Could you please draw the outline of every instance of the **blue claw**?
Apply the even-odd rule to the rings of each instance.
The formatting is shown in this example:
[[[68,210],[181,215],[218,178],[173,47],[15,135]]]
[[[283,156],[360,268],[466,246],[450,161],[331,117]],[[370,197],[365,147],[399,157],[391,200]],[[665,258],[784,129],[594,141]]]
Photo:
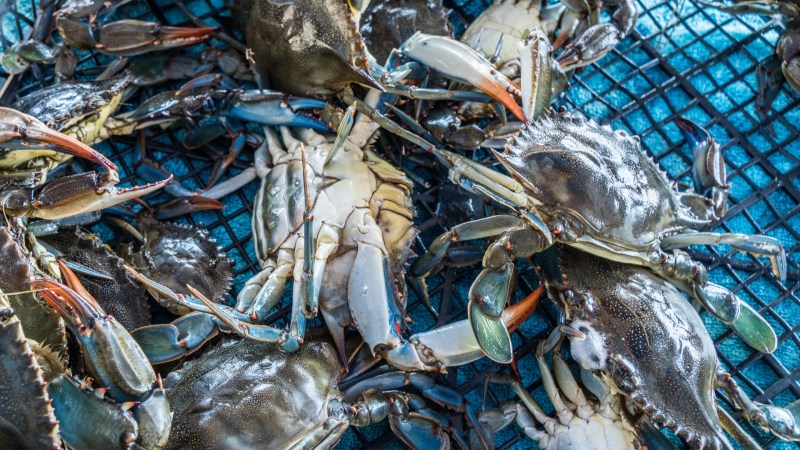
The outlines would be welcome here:
[[[692,150],[694,160],[693,177],[695,192],[702,193],[713,187],[725,187],[727,179],[725,165],[720,149],[713,137],[703,128],[691,121],[678,117],[675,122]]]
[[[328,132],[333,131],[328,124],[309,114],[302,113],[301,109],[321,109],[327,106],[326,102],[312,99],[287,97],[283,94],[273,91],[260,90],[256,91],[248,91],[240,93],[227,112],[227,116],[264,125],[279,125],[309,128],[321,132]]]

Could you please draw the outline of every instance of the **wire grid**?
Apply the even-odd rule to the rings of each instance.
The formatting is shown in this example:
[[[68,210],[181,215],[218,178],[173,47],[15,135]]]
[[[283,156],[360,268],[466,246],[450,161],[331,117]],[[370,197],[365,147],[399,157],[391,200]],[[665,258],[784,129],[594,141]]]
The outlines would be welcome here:
[[[688,2],[639,0],[640,17],[634,32],[606,57],[575,76],[567,96],[567,106],[597,120],[641,136],[644,146],[675,180],[690,183],[691,156],[673,120],[682,115],[707,127],[724,149],[731,189],[729,213],[716,231],[763,233],[780,238],[789,256],[787,283],[777,283],[765,261],[737,253],[727,246],[692,248],[692,255],[709,266],[711,280],[728,288],[762,312],[780,337],[776,353],[767,356],[751,350],[726,327],[705,313],[702,317],[717,346],[722,364],[755,400],[786,406],[800,396],[800,336],[800,304],[797,297],[800,231],[800,165],[799,100],[785,84],[773,105],[772,114],[762,123],[755,112],[755,67],[770,55],[781,30],[779,23],[758,16],[734,16]],[[198,213],[182,220],[191,223],[204,223],[236,263],[235,293],[258,270],[250,235],[251,203],[258,184],[253,182],[243,190],[225,199],[224,211]],[[465,317],[466,293],[478,270],[474,267],[448,267],[428,279],[433,303],[440,312],[437,320],[412,294],[408,308],[415,332]],[[224,145],[210,147],[206,153],[181,151],[182,132],[172,129],[149,138],[148,152],[189,187],[201,187],[208,178],[213,157],[224,150]],[[550,410],[531,351],[554,325],[558,312],[550,302],[543,302],[535,316],[514,333],[513,339],[525,383],[545,409]],[[419,188],[414,197],[421,232],[416,251],[423,251],[427,242],[463,217],[458,214],[441,214],[441,198],[454,199],[453,190],[432,179],[433,187]],[[485,371],[508,370],[485,360],[451,370],[441,379],[466,395],[475,409],[482,405]],[[33,7],[25,1],[0,0],[0,44],[4,48],[29,33]],[[397,444],[385,424],[361,429],[351,428],[340,445],[344,448],[380,448]],[[152,18],[175,25],[187,24],[187,18],[169,1],[145,0],[130,4],[131,17]],[[115,138],[98,147],[118,163],[123,185],[131,183],[136,154],[132,138]],[[19,96],[53,82],[51,68],[37,66],[12,83],[0,100],[0,105],[10,104]],[[198,0],[184,3],[196,15],[214,25],[228,27],[231,14],[216,1]],[[454,0],[448,2],[457,31],[462,30],[489,2]],[[514,426],[497,436],[498,448],[537,448]],[[520,263],[517,299],[530,293],[538,284],[528,264]],[[78,68],[80,77],[90,77],[110,58],[84,53]],[[506,387],[490,386],[486,392],[487,409],[513,396]],[[795,448],[794,444],[780,442],[743,423],[762,445],[773,448]],[[285,301],[267,320],[280,327],[290,310]],[[249,164],[249,155],[244,155],[234,164],[233,175]],[[397,142],[387,138],[380,141],[394,151]],[[111,230],[99,230],[109,239],[114,239]],[[150,94],[146,89],[138,100]]]

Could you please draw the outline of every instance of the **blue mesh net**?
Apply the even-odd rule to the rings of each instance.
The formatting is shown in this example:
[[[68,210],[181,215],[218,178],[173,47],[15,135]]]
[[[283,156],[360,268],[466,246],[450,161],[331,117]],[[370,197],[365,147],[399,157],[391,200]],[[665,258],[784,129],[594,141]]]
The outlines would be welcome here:
[[[723,365],[755,400],[785,406],[800,397],[800,304],[798,300],[800,223],[800,97],[784,84],[765,119],[759,118],[754,105],[758,91],[755,71],[770,56],[783,28],[774,20],[752,15],[733,16],[691,1],[639,0],[640,17],[634,32],[606,57],[577,74],[567,95],[566,105],[598,121],[641,136],[644,146],[675,180],[691,184],[691,156],[673,119],[683,116],[707,127],[723,148],[731,187],[727,219],[713,231],[763,233],[781,239],[790,259],[786,284],[777,283],[765,261],[736,252],[728,246],[691,248],[692,255],[709,266],[711,280],[729,288],[763,314],[779,335],[779,348],[771,355],[754,352],[717,319],[703,313],[704,321],[717,346]],[[204,223],[236,263],[235,292],[258,270],[250,232],[250,219],[257,183],[225,199],[224,211],[199,213],[180,220],[190,223]],[[412,295],[408,308],[415,332],[465,317],[466,293],[477,272],[475,267],[447,268],[429,280],[433,304],[441,311],[438,320]],[[189,187],[201,187],[211,174],[211,160],[206,153],[181,150],[182,131],[170,129],[148,140],[149,154]],[[536,401],[550,408],[531,350],[547,335],[559,314],[550,302],[543,302],[536,314],[513,335],[520,370]],[[33,2],[0,0],[0,48],[5,48],[30,33]],[[450,371],[440,379],[459,389],[477,409],[484,400],[484,372],[502,369],[485,359]],[[444,230],[444,223],[431,219],[436,211],[440,186],[418,190],[415,199],[421,230],[420,246]],[[340,448],[399,446],[385,423],[362,429],[350,428]],[[176,25],[188,23],[188,19],[172,2],[160,0],[132,1],[130,13]],[[98,147],[118,163],[124,185],[130,184],[137,155],[132,137],[110,140]],[[52,71],[39,66],[22,77],[10,81],[0,100],[2,106],[37,88],[52,83]],[[220,0],[194,0],[183,3],[196,15],[214,26],[228,26],[230,15]],[[484,0],[453,0],[446,3],[458,33],[489,4]],[[497,435],[498,448],[537,448],[514,426]],[[79,77],[97,75],[97,65],[107,63],[109,58],[80,52]],[[517,299],[532,292],[538,283],[529,266],[521,265]],[[762,445],[777,449],[797,448],[760,432],[734,415]],[[487,409],[513,396],[508,388],[491,385],[485,395]],[[289,312],[286,300],[269,319],[280,326]],[[249,155],[241,155],[228,175],[234,175],[251,163]],[[101,227],[97,230],[110,241],[114,238],[113,230]],[[224,146],[210,148],[212,152],[224,152]],[[723,395],[722,406],[731,410]],[[0,72],[0,84],[8,77]]]

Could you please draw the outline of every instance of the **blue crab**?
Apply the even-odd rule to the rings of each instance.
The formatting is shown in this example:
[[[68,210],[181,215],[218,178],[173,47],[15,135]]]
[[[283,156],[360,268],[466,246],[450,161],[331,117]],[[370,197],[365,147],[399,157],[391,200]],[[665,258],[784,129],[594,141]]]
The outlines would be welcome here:
[[[521,75],[517,49],[517,42],[534,29],[540,30],[556,49],[564,48],[557,60],[563,71],[578,68],[595,62],[604,56],[633,30],[638,14],[634,0],[617,0],[601,3],[578,1],[565,1],[552,4],[534,0],[496,0],[476,19],[469,26],[461,38],[463,42],[490,58],[512,79]],[[611,22],[599,24],[599,8],[611,8]]]
[[[235,446],[239,448],[331,448],[337,443],[349,426],[364,426],[388,419],[391,428],[402,441],[413,448],[430,449],[445,449],[451,446],[445,431],[449,428],[447,418],[426,406],[422,398],[414,394],[398,390],[408,385],[421,390],[422,394],[439,404],[462,412],[466,401],[459,393],[438,384],[423,374],[391,372],[373,377],[347,388],[339,388],[344,371],[333,346],[324,341],[309,341],[296,353],[281,352],[275,346],[252,341],[228,340],[207,351],[198,359],[189,362],[166,378],[167,396],[175,414],[172,431],[166,449],[210,449]]]
[[[516,421],[527,437],[535,441],[542,450],[572,449],[595,450],[638,450],[644,448],[662,450],[657,446],[642,447],[643,436],[618,395],[614,395],[606,385],[587,371],[581,371],[582,387],[575,378],[567,364],[557,351],[553,355],[552,370],[546,361],[540,344],[536,357],[546,394],[555,410],[555,418],[547,415],[520,380],[498,374],[487,375],[489,382],[501,384],[509,384],[520,399],[504,402],[499,409],[482,411],[477,418],[489,434],[494,434]]]
[[[133,56],[153,51],[166,50],[204,42],[214,36],[217,30],[213,28],[199,28],[166,26],[159,23],[128,19],[113,21],[109,20],[118,6],[129,2],[123,1],[114,2],[99,0],[72,0],[64,2],[45,0],[39,4],[33,34],[30,38],[16,43],[0,54],[0,66],[9,74],[23,73],[32,63],[55,63],[57,72],[67,77],[74,68],[77,58],[70,48],[97,51],[101,53],[117,56]],[[50,40],[50,33],[54,24],[64,42],[51,47],[43,43]],[[63,65],[72,67],[65,71]]]
[[[38,278],[31,282],[31,289],[37,290],[41,296],[65,321],[70,331],[75,337],[87,362],[87,369],[101,385],[91,390],[92,380],[86,379],[82,383],[65,374],[49,374],[52,378],[47,384],[48,395],[51,399],[55,415],[59,422],[59,436],[71,448],[79,449],[102,448],[128,448],[136,444],[146,448],[163,448],[170,431],[171,415],[168,402],[158,379],[145,355],[131,335],[112,317],[101,308],[63,261],[59,259],[59,266],[68,286],[47,278]],[[107,393],[114,402],[104,399]],[[86,424],[103,424],[97,428]]]
[[[450,164],[450,179],[468,189],[485,195],[510,209],[514,214],[499,215],[455,226],[432,243],[427,254],[420,256],[411,267],[412,275],[423,276],[436,266],[452,242],[499,236],[487,251],[483,262],[485,268],[471,288],[469,308],[472,320],[492,320],[498,332],[502,332],[496,317],[509,296],[515,258],[535,254],[559,242],[611,260],[642,266],[669,280],[677,287],[693,296],[718,318],[733,328],[749,345],[763,352],[772,352],[778,343],[774,331],[758,313],[728,290],[708,281],[707,269],[679,249],[694,245],[726,243],[741,251],[769,257],[775,276],[782,280],[786,277],[785,253],[779,241],[769,236],[699,232],[693,229],[713,224],[721,219],[727,208],[727,186],[724,163],[718,145],[706,131],[685,119],[677,123],[693,150],[696,192],[678,191],[666,175],[643,150],[638,138],[563,111],[538,118],[510,140],[505,153],[495,152],[495,156],[510,173],[510,178],[454,153],[437,149],[432,151]]]
[[[678,290],[667,281],[642,267],[603,259],[566,246],[559,246],[560,255],[557,269],[542,263],[542,270],[549,295],[565,312],[565,323],[555,329],[548,340],[540,346],[539,354],[558,347],[562,338],[569,335],[571,355],[585,369],[598,375],[613,393],[620,393],[638,410],[659,424],[672,430],[693,449],[732,449],[724,431],[728,432],[746,448],[759,448],[716,402],[715,389],[719,388],[729,395],[736,409],[740,409],[747,420],[785,440],[800,441],[800,401],[785,408],[751,401],[719,364],[715,347],[697,312]]]

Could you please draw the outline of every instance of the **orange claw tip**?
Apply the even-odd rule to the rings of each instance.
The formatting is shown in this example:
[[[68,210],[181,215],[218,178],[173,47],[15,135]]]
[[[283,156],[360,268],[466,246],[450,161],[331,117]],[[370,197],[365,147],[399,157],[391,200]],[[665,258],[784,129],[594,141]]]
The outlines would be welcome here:
[[[67,286],[81,296],[87,299],[93,299],[92,295],[87,291],[77,276],[66,263],[63,258],[58,258],[57,262],[63,278]]]
[[[506,326],[509,332],[517,331],[515,330],[532,315],[544,293],[544,286],[540,285],[536,290],[519,302],[504,309],[502,313],[502,319]]]
[[[15,111],[20,122],[16,124],[14,133],[5,133],[5,135],[15,135],[23,144],[21,148],[37,146],[83,158],[97,163],[110,170],[117,171],[117,166],[105,156],[79,140],[49,128],[39,120]],[[18,146],[10,146],[9,148],[15,148]]]

